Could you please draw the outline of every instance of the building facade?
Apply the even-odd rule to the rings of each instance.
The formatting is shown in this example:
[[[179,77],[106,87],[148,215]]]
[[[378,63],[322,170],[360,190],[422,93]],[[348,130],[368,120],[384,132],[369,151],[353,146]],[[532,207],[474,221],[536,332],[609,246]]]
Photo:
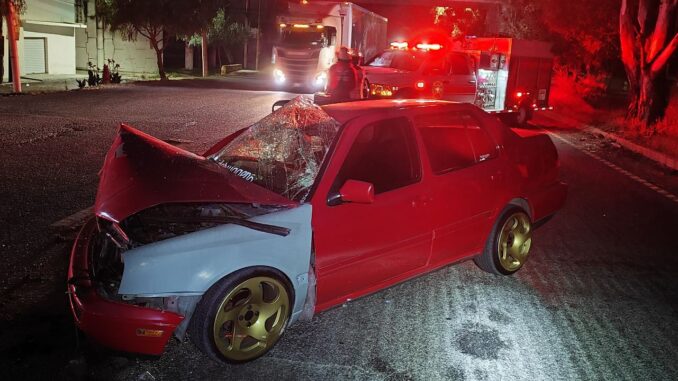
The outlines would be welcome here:
[[[126,72],[153,74],[158,73],[155,53],[147,39],[141,36],[131,41],[123,39],[121,34],[113,32],[105,28],[101,20],[96,16],[94,0],[88,1],[80,1],[80,12],[85,27],[75,31],[76,66],[78,70],[87,70],[89,61],[100,68],[111,59],[120,65],[120,70]]]
[[[30,77],[37,74],[48,75],[75,75],[77,70],[87,70],[89,61],[101,68],[110,59],[114,59],[122,71],[141,73],[157,73],[155,54],[146,40],[142,37],[135,41],[126,41],[117,33],[113,33],[106,29],[96,17],[94,0],[26,0],[24,12],[20,16],[21,23],[19,30],[18,47],[21,77]],[[8,81],[11,70],[10,66],[7,22],[2,23],[4,43],[3,65],[4,69],[3,81]]]

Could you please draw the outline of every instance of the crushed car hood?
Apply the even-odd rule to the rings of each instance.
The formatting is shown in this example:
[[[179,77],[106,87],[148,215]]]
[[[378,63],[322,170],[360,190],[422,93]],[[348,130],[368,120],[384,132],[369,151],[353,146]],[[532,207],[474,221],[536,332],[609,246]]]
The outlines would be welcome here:
[[[132,215],[150,207],[166,203],[218,202],[239,203],[256,203],[268,205],[293,206],[297,203],[264,188],[241,179],[234,175],[230,171],[203,157],[171,145],[122,123],[112,146],[106,156],[100,175],[100,181],[95,203],[95,214],[99,217],[115,222],[119,222]]]

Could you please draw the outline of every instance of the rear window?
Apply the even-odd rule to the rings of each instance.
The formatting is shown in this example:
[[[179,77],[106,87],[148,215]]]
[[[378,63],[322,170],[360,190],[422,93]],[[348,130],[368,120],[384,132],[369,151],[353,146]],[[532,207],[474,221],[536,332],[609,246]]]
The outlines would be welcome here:
[[[481,127],[479,122],[476,119],[469,115],[461,115],[467,127],[466,132],[473,149],[476,162],[480,162],[497,157],[498,153],[498,149],[496,144],[486,131],[486,130]]]
[[[454,75],[467,75],[471,74],[468,63],[467,57],[463,55],[459,54],[451,54],[449,58],[450,64],[450,73]]]
[[[441,174],[473,165],[475,162],[474,152],[466,132],[466,126],[464,121],[459,114],[447,114],[424,115],[416,118],[416,122],[423,140],[429,159],[432,170],[435,174]]]
[[[436,174],[441,174],[471,166],[498,156],[498,146],[487,132],[474,117],[466,113],[443,113],[441,114],[421,115],[415,118],[415,123],[422,137],[429,159],[432,171]]]

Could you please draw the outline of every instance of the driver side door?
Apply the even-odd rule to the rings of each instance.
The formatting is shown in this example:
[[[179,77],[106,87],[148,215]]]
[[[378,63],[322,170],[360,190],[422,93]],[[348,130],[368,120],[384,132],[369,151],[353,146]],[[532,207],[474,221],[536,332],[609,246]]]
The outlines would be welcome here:
[[[317,309],[321,310],[342,302],[377,290],[406,277],[426,265],[431,248],[432,230],[429,220],[429,188],[423,178],[419,152],[419,143],[409,119],[402,117],[373,123],[347,133],[349,146],[341,144],[335,159],[341,163],[336,174],[326,173],[333,178],[329,191],[320,197],[320,201],[313,204],[314,243],[316,252],[317,294]],[[374,197],[372,203],[329,202],[325,201],[335,199],[340,189],[349,179],[372,184],[374,188]],[[341,157],[342,146],[346,155]]]

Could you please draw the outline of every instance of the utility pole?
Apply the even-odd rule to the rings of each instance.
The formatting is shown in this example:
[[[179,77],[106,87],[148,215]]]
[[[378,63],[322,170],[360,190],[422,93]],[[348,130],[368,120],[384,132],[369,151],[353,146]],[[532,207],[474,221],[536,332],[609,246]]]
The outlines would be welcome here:
[[[248,56],[249,31],[248,35],[246,39],[245,38],[244,48],[243,69],[247,69],[248,57]],[[249,4],[249,0],[245,0],[245,22],[246,30],[250,31],[249,30],[249,20],[248,16]]]
[[[255,70],[259,70],[259,65],[260,47],[261,25],[261,0],[258,0],[258,4],[257,25],[256,48],[255,65]]]
[[[18,37],[18,21],[15,6],[13,0],[7,1],[8,7],[7,17],[8,31],[10,54],[12,69],[13,93],[21,93],[22,89],[21,88],[20,69],[17,43]]]
[[[208,46],[207,31],[203,30],[201,34],[202,40],[201,46],[202,60],[202,76],[207,78],[208,74]]]

